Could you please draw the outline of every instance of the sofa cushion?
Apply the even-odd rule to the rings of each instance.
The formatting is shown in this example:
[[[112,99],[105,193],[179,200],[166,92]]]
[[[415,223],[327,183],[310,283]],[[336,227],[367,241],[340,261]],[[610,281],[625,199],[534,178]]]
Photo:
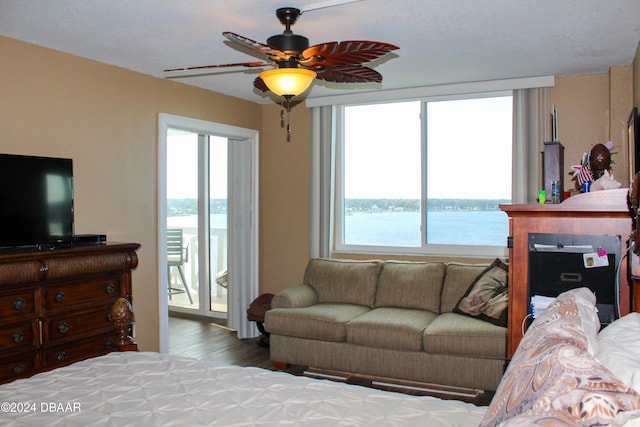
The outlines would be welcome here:
[[[311,286],[304,284],[296,285],[281,291],[276,294],[271,301],[271,308],[286,308],[307,307],[316,304],[318,299],[316,291]]]
[[[305,338],[342,342],[346,340],[346,331],[345,326],[347,322],[369,311],[369,307],[349,304],[337,304],[321,303],[309,307],[284,309],[273,309],[266,312],[265,319],[265,329],[270,333]]]
[[[440,297],[446,266],[443,262],[410,262],[388,261],[383,264],[379,277],[375,303],[375,307],[395,307],[427,310],[435,313],[439,313],[440,303]]]
[[[465,294],[460,300],[453,311],[460,314],[466,315],[501,326],[506,327],[507,323],[508,290],[507,286],[508,272],[508,266],[496,257],[496,260],[488,267],[474,280]]]
[[[378,278],[382,265],[382,261],[363,261],[328,259],[311,259],[307,266],[304,277],[304,283],[309,285],[316,290],[319,303],[342,303],[373,307],[374,303]]]
[[[499,326],[467,316],[454,313],[443,313],[428,325],[424,333],[424,351],[428,353],[488,358],[505,358],[506,350],[507,328]]]
[[[424,330],[438,315],[430,311],[387,307],[373,309],[349,322],[346,327],[347,339],[349,343],[363,346],[408,351],[422,351],[422,336]]]
[[[442,290],[440,313],[452,312],[460,300],[464,295],[474,281],[490,264],[469,264],[453,262],[447,264],[446,272]]]

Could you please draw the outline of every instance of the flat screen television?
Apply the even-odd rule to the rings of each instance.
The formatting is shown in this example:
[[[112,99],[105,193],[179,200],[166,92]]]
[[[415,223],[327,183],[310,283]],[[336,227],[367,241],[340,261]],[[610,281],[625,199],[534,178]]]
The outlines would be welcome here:
[[[73,180],[72,159],[16,155],[10,154],[0,154],[0,248],[21,247],[51,247],[72,242],[74,233]]]

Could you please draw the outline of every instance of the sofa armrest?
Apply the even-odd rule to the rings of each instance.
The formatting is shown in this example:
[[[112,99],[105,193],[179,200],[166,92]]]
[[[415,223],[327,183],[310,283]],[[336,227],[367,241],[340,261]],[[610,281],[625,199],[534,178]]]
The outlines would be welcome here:
[[[302,284],[291,287],[280,292],[275,295],[271,302],[271,308],[292,308],[305,307],[317,304],[318,298],[316,291],[310,286],[306,284]]]

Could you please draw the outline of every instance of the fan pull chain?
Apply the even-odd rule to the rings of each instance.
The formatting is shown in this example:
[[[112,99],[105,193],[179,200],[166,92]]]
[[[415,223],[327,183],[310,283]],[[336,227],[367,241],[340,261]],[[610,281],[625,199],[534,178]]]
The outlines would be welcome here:
[[[292,96],[285,95],[282,99],[281,104],[281,126],[285,128],[284,117],[285,113],[284,112],[284,104],[286,101],[286,111],[287,109],[286,118],[286,141],[290,143],[291,137],[290,114]]]
[[[290,116],[290,100],[288,100],[287,105],[287,124],[286,126],[287,142],[290,142],[291,136]]]

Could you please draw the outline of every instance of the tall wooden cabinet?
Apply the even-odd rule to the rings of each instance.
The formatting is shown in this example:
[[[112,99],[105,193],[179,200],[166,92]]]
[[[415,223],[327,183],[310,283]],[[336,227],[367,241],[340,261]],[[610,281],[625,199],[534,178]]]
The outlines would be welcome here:
[[[116,299],[124,297],[131,301],[132,289],[131,272],[139,264],[136,252],[140,245],[133,243],[107,243],[44,251],[29,251],[0,253],[0,383],[110,352],[116,349],[114,342],[115,336],[111,316],[111,308]]]
[[[528,312],[529,297],[528,293],[529,261],[529,233],[540,233],[608,235],[621,236],[620,254],[626,254],[627,244],[632,228],[632,223],[627,204],[628,189],[615,189],[582,194],[570,198],[559,204],[505,204],[499,206],[509,217],[509,234],[513,244],[509,249],[509,290],[508,323],[507,358],[511,358],[521,341],[524,322]],[[620,315],[629,313],[631,306],[631,295],[627,271],[627,259],[625,256],[619,269],[620,299]]]

